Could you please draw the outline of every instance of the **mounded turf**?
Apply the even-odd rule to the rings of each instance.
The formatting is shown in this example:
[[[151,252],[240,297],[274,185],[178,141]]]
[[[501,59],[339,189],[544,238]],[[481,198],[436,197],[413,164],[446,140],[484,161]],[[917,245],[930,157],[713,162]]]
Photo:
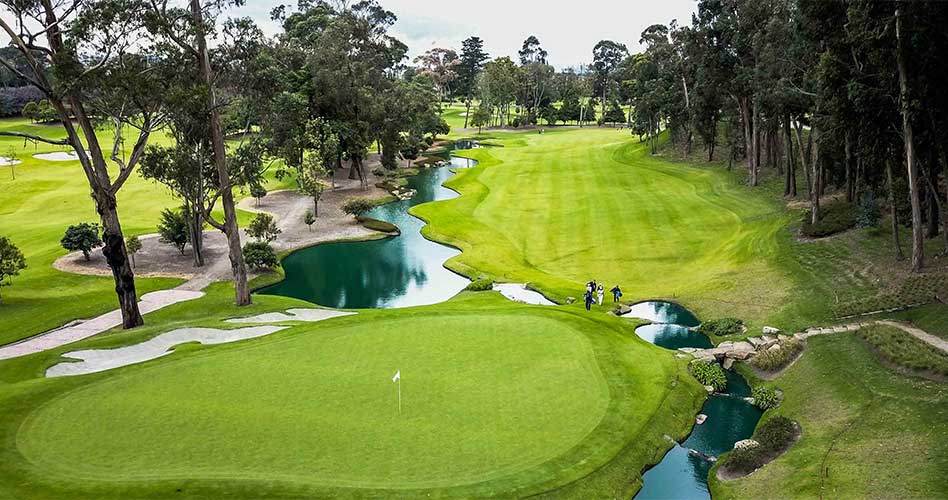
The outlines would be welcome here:
[[[447,262],[449,267],[473,277],[483,273],[502,281],[529,282],[546,293],[561,300],[568,296],[581,298],[584,283],[592,279],[622,286],[625,300],[677,297],[703,317],[722,310],[757,324],[785,305],[793,282],[773,262],[778,253],[778,233],[790,220],[773,200],[737,183],[735,177],[722,170],[669,162],[649,155],[645,146],[625,132],[611,129],[562,130],[490,137],[485,141],[500,146],[467,151],[483,168],[462,171],[446,185],[463,193],[459,198],[415,207],[412,212],[430,222],[423,233],[461,248],[463,253]]]
[[[621,494],[635,483],[635,468],[619,476],[606,465],[618,456],[641,460],[663,449],[662,432],[682,433],[703,397],[701,388],[684,373],[682,361],[636,338],[630,321],[576,311],[513,304],[493,293],[467,294],[442,305],[397,311],[374,311],[299,327],[256,340],[177,353],[168,358],[85,377],[42,380],[39,388],[1,391],[6,406],[23,410],[4,417],[2,476],[24,479],[35,496],[84,495],[100,498],[171,494],[177,489],[198,496],[260,492],[291,495],[415,496],[423,492],[452,496],[539,493],[584,480],[603,490],[583,488],[580,496]],[[397,414],[396,385],[390,380],[396,369],[402,371],[403,414]],[[0,492],[24,494],[23,484],[0,481]],[[37,398],[24,407],[21,397]]]

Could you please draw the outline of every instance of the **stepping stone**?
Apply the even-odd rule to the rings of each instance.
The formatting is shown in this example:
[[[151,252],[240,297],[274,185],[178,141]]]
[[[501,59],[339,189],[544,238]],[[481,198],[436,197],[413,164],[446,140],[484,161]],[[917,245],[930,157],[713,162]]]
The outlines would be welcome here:
[[[683,347],[678,349],[680,352],[687,353],[694,353],[700,350],[700,349],[688,347]]]
[[[733,346],[735,342],[731,341],[725,341],[720,343],[717,347],[720,348],[729,348]]]
[[[731,369],[734,363],[734,359],[730,358],[727,358],[724,360],[723,367],[726,371],[727,370]]]
[[[764,345],[765,342],[761,338],[755,337],[750,337],[746,339],[746,341],[752,344],[755,348],[759,348]]]
[[[744,449],[755,448],[759,446],[759,442],[755,440],[751,439],[746,439],[735,442],[734,449]]]
[[[696,417],[696,424],[699,425],[703,424],[706,420],[707,419],[707,415],[703,414],[698,414]]]
[[[769,326],[764,326],[762,329],[762,333],[767,334],[778,334],[781,330],[777,328]]]
[[[849,331],[847,327],[845,326],[838,326],[833,328],[833,333],[843,333]]]
[[[803,332],[798,332],[793,335],[793,338],[799,341],[807,340],[808,334]]]
[[[756,350],[754,345],[749,342],[738,342],[733,345],[732,350],[738,351],[742,351],[751,352]],[[774,339],[772,343],[776,343],[776,339]]]

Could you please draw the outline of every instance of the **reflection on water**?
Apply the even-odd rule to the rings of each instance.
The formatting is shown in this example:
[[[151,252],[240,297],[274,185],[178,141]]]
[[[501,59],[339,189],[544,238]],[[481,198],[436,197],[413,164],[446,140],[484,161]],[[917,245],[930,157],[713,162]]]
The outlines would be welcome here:
[[[643,302],[633,305],[630,312],[623,315],[625,317],[637,318],[647,320],[656,323],[660,323],[675,324],[690,327],[697,327],[701,322],[688,310],[680,305],[674,303],[663,301],[650,301],[648,302]]]
[[[458,194],[440,185],[453,175],[451,169],[471,167],[477,163],[473,160],[451,157],[450,167],[422,169],[418,175],[409,178],[406,186],[417,191],[412,199],[384,204],[364,214],[369,217],[393,223],[402,231],[399,236],[369,241],[328,243],[297,251],[286,258],[282,263],[286,276],[284,281],[263,289],[258,293],[294,297],[325,306],[343,308],[391,308],[430,304],[444,301],[461,291],[470,281],[442,267],[445,261],[458,254],[458,250],[426,240],[419,232],[425,223],[407,213],[410,207],[423,203],[454,198]]]
[[[751,437],[762,412],[741,398],[750,396],[750,388],[745,380],[734,372],[726,370],[728,395],[713,395],[708,398],[700,411],[708,417],[702,425],[695,425],[690,436],[680,445],[673,447],[660,462],[643,475],[643,486],[634,499],[699,499],[706,500],[710,498],[707,482],[708,475],[713,464],[690,450],[695,450],[705,455],[716,457],[732,449],[735,442]],[[665,302],[650,302],[636,305],[628,316],[669,323],[686,322],[679,324],[652,324],[639,327],[635,331],[643,339],[669,349],[684,347],[711,348],[711,342],[707,337],[681,325],[694,326],[700,324],[697,318],[683,307]]]

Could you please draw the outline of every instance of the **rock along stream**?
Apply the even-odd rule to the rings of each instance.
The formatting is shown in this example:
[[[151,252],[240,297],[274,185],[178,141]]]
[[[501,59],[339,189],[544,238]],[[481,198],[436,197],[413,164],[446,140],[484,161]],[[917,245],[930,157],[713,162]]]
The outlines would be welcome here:
[[[726,373],[728,379],[727,394],[715,394],[710,396],[700,412],[708,417],[703,424],[694,426],[691,434],[683,443],[675,445],[660,462],[643,475],[643,486],[636,496],[635,500],[654,499],[709,499],[708,475],[713,463],[706,457],[716,457],[732,449],[736,442],[750,437],[761,415],[760,411],[742,398],[750,396],[750,388],[745,379],[729,369]],[[711,342],[706,336],[691,329],[701,324],[692,313],[678,304],[655,301],[637,304],[624,316],[648,320],[654,322],[637,328],[636,333],[645,340],[666,349],[675,350],[681,347],[711,348]]]

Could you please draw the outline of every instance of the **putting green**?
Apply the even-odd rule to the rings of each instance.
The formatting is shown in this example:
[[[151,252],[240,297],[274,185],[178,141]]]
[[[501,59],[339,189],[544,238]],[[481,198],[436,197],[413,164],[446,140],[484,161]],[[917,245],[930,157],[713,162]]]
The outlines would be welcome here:
[[[396,312],[373,312],[298,328],[261,339],[189,353],[112,372],[54,397],[26,416],[16,436],[16,446],[33,472],[59,484],[112,484],[105,490],[114,495],[118,483],[239,481],[309,492],[371,490],[444,490],[460,496],[497,488],[540,492],[579,478],[612,459],[657,411],[668,390],[667,378],[678,369],[676,362],[630,335],[628,321],[585,317],[580,313],[514,305],[484,295],[448,306]],[[390,380],[397,369],[402,373],[402,414],[398,414],[396,385]],[[489,305],[480,312],[466,312],[458,306],[471,302]]]

